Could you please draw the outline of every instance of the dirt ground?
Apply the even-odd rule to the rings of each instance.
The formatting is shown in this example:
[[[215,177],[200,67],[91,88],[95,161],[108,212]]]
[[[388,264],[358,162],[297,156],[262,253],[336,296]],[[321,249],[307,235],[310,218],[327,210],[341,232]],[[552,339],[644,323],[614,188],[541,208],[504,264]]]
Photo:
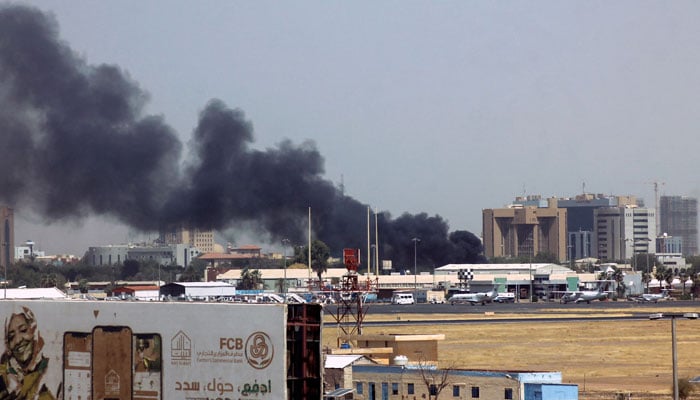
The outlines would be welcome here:
[[[503,322],[498,320],[509,316],[489,313],[475,317],[485,322],[477,324],[434,324],[396,327],[365,327],[363,333],[445,334],[445,340],[439,343],[440,366],[470,369],[538,371],[561,371],[563,383],[578,384],[581,399],[614,398],[614,393],[630,393],[633,400],[669,398],[672,391],[672,357],[671,320],[632,320],[564,322],[555,320],[542,322]],[[676,329],[679,377],[694,377],[700,375],[700,320],[677,319]],[[455,318],[445,315],[402,315],[401,320],[436,319]],[[324,332],[324,346],[335,346],[337,330],[327,328]],[[369,316],[367,320],[387,318],[379,316]]]

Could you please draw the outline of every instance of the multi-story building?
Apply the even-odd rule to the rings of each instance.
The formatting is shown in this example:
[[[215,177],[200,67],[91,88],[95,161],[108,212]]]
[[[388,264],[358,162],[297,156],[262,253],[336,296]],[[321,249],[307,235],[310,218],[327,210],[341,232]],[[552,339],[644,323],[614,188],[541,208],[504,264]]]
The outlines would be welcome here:
[[[654,239],[656,235],[655,228],[656,224],[655,211],[651,209],[633,206],[625,206],[623,207],[603,207],[595,209],[594,214],[595,227],[594,238],[594,257],[604,260],[624,260],[640,253],[650,253],[653,249]]]
[[[548,253],[553,255],[560,261],[565,261],[567,257],[567,239],[566,235],[567,217],[567,210],[557,207],[557,199],[553,198],[547,200],[546,207],[514,205],[507,208],[497,209],[486,209],[482,210],[484,243],[484,249],[486,257],[507,257],[532,256],[542,253]]]
[[[681,196],[661,196],[660,201],[660,230],[659,235],[667,234],[669,236],[676,238],[681,238],[683,255],[694,255],[698,254],[698,203],[696,198]]]
[[[135,260],[141,262],[153,261],[161,265],[177,265],[186,267],[190,261],[201,254],[196,248],[181,244],[175,244],[171,245],[150,246],[146,245],[121,245],[93,246],[89,248],[84,257],[86,263],[91,266],[102,266],[121,265],[127,260]]]
[[[183,244],[195,247],[202,253],[210,253],[215,252],[215,247],[214,234],[213,230],[207,230],[195,228],[191,229],[190,228],[178,227],[170,230],[161,232],[161,241],[166,244]]]
[[[557,207],[567,209],[567,233],[568,237],[567,252],[568,259],[572,260],[596,257],[594,213],[596,209],[604,207],[618,207],[642,205],[634,196],[611,196],[600,194],[583,193],[571,198],[558,198]],[[545,207],[548,200],[543,200],[538,194],[525,197],[519,197],[512,203],[515,205]]]

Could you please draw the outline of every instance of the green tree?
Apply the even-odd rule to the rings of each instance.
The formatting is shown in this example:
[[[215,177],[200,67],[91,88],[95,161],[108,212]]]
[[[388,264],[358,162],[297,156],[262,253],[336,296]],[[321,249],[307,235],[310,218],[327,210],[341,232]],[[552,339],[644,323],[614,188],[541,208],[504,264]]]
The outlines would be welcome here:
[[[122,270],[121,279],[126,280],[130,280],[133,276],[137,275],[141,267],[140,263],[136,260],[129,259],[124,261]]]
[[[654,274],[655,278],[659,281],[660,288],[662,288],[662,281],[666,281],[670,289],[670,285],[673,280],[674,276],[674,272],[672,268],[669,268],[663,265],[656,266],[656,271]]]
[[[311,268],[318,277],[319,285],[321,285],[322,279],[322,274],[326,272],[328,268],[328,260],[330,256],[330,249],[325,243],[319,240],[314,240],[311,245]],[[295,247],[294,262],[308,265],[308,246],[296,248]]]
[[[44,275],[43,275],[41,279],[41,287],[45,288],[58,287],[59,285],[59,279],[56,273],[48,273]]]
[[[616,294],[618,298],[623,298],[626,290],[626,286],[624,283],[624,275],[621,269],[613,265],[613,272],[606,278],[615,281],[616,285]]]
[[[236,288],[242,290],[254,290],[259,288],[263,284],[262,277],[259,270],[251,270],[246,266],[241,272],[241,277],[238,284]]]
[[[693,256],[688,256],[686,259],[686,264],[688,267],[688,273],[692,275],[697,275],[695,274],[700,273],[700,255],[695,255]]]
[[[649,290],[649,283],[651,282],[652,278],[652,274],[648,272],[643,272],[642,275],[642,282],[644,285],[646,289],[647,294]]]
[[[198,272],[194,267],[190,265],[183,272],[180,276],[179,279],[180,282],[198,282],[202,281],[203,275]]]

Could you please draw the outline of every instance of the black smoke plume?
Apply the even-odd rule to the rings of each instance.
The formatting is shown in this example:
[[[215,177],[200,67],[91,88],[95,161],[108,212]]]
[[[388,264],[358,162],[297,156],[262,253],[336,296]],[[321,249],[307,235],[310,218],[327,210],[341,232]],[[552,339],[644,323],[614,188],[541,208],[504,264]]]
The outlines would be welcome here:
[[[90,65],[60,40],[55,19],[39,10],[24,6],[0,5],[0,200],[18,207],[34,209],[49,221],[73,219],[95,214],[109,216],[142,231],[157,231],[163,228],[181,225],[219,230],[239,226],[255,226],[273,241],[289,238],[296,243],[305,243],[308,207],[312,208],[312,227],[314,237],[327,243],[335,256],[345,247],[366,248],[366,224],[367,206],[345,195],[324,177],[324,159],[311,141],[297,145],[287,140],[265,151],[253,149],[253,127],[241,111],[229,108],[220,100],[211,100],[201,112],[190,146],[185,149],[172,128],[159,116],[143,115],[148,95],[118,67],[111,65]],[[413,266],[413,237],[420,237],[417,263],[423,268],[437,266],[450,262],[475,262],[481,260],[479,239],[467,231],[448,233],[448,225],[441,217],[405,214],[394,220],[387,212],[378,216],[381,259],[392,259],[395,266]]]

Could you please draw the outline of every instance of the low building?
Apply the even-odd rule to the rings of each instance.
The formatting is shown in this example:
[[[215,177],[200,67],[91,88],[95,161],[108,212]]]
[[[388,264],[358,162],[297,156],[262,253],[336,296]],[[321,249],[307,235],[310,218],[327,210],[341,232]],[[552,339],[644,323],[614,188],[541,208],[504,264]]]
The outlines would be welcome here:
[[[562,384],[562,372],[504,371],[466,370],[460,369],[440,369],[425,365],[416,367],[410,367],[402,365],[352,365],[354,398],[359,400],[380,398],[389,400],[408,399],[418,399],[439,398],[460,400],[465,399],[545,400],[578,400],[578,385]]]
[[[62,291],[54,287],[52,288],[3,288],[0,292],[0,298],[6,299],[25,300],[32,300],[49,299],[53,300],[60,299],[65,299],[69,297]]]
[[[363,355],[375,361],[380,364],[388,364],[397,357],[405,358],[407,364],[416,365],[423,363],[433,365],[437,365],[438,361],[438,344],[445,339],[445,334],[427,335],[377,334],[373,335],[362,334],[364,335],[346,335],[340,338],[344,343],[353,344],[352,346],[347,346],[332,350],[332,354]]]
[[[85,262],[91,266],[104,266],[121,265],[128,260],[133,260],[141,262],[147,262],[151,261],[161,265],[178,265],[184,267],[188,265],[191,260],[199,256],[201,252],[196,248],[183,244],[161,245],[154,246],[150,245],[131,245],[121,245],[93,246],[89,248],[84,257]]]
[[[323,378],[324,388],[324,393],[330,394],[339,389],[347,388],[352,393],[352,366],[360,364],[377,364],[368,358],[361,355],[340,355],[326,354],[324,361],[324,374]],[[337,392],[331,396],[336,398],[341,395],[348,395],[347,390],[343,393]]]
[[[157,285],[129,285],[116,288],[112,290],[113,296],[123,296],[132,298],[138,300],[149,300],[147,301],[159,300],[159,290],[161,288]]]
[[[236,295],[236,287],[230,284],[222,282],[174,282],[161,286],[160,291],[160,297],[176,299],[181,298],[186,298],[195,300],[208,299],[213,299],[223,297],[232,297]]]

